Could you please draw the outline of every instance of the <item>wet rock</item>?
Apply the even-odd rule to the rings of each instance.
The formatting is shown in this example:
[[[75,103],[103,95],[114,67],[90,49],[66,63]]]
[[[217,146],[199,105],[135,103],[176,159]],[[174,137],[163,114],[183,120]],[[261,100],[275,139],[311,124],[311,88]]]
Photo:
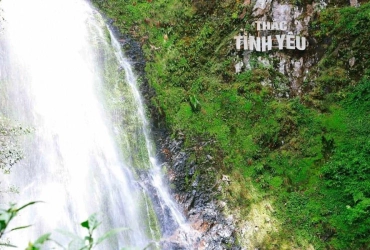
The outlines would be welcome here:
[[[222,177],[222,181],[229,183],[230,181],[230,177],[227,175],[223,175]]]
[[[185,180],[193,177],[199,168],[204,167],[196,164],[189,160],[189,155],[184,145],[183,137],[172,139],[169,136],[164,139],[160,139],[159,147],[169,149],[172,156],[169,160],[162,156],[162,159],[167,165],[171,174],[167,179],[169,183],[173,187],[172,191],[177,201],[184,211],[189,225],[191,229],[191,233],[178,230],[172,236],[168,238],[166,244],[163,244],[163,249],[198,249],[211,250],[241,249],[236,243],[234,221],[232,217],[225,218],[222,212],[222,208],[226,206],[226,202],[220,202],[216,200],[217,188],[213,191],[209,191],[214,187],[220,187],[216,184],[222,180],[216,178],[198,175],[191,183],[187,184]],[[226,182],[230,182],[230,177],[226,175],[222,177]],[[214,160],[212,156],[205,155],[208,161]],[[200,147],[207,145],[207,141],[199,146]],[[176,176],[174,179],[172,175]]]
[[[356,7],[359,5],[358,2],[358,0],[350,0],[350,5]]]
[[[162,112],[155,107],[151,100],[156,94],[154,89],[150,86],[145,74],[146,61],[144,53],[141,47],[141,43],[128,34],[124,34],[120,33],[118,29],[114,25],[113,21],[111,20],[108,22],[111,29],[115,34],[124,52],[126,57],[129,58],[131,64],[140,83],[140,91],[143,98],[145,104],[149,110],[149,115],[151,119],[151,123],[155,129],[154,132],[156,132],[159,130],[164,130],[164,124],[165,120]]]
[[[256,16],[260,16],[265,14],[269,9],[271,2],[271,0],[257,0],[254,6],[253,11],[253,15]]]
[[[294,35],[305,36],[308,40],[308,46],[306,50],[302,51],[276,50],[270,53],[268,57],[264,59],[269,61],[267,64],[254,56],[254,52],[246,51],[243,52],[243,62],[245,66],[242,70],[248,70],[253,69],[251,61],[256,60],[267,68],[272,66],[278,71],[286,76],[288,80],[287,85],[275,86],[268,79],[261,82],[264,85],[268,85],[274,89],[274,94],[278,97],[290,97],[302,94],[302,86],[304,81],[307,77],[307,75],[311,68],[322,57],[321,49],[316,46],[314,41],[310,38],[310,33],[309,24],[313,19],[327,4],[325,0],[308,2],[308,4],[303,4],[299,2],[290,3],[289,1],[265,0],[256,0],[251,2],[254,5],[252,14],[254,18],[249,22],[256,21],[272,21],[276,22],[287,21],[287,32]],[[259,35],[264,36],[272,32],[266,31],[259,31]],[[356,4],[354,0],[351,4]]]
[[[353,67],[355,65],[355,61],[356,61],[355,57],[353,57],[349,59],[349,63],[350,67]]]
[[[242,70],[242,68],[244,64],[243,62],[239,62],[235,64],[235,73],[240,73]]]
[[[127,57],[130,58],[136,74],[141,82],[140,89],[146,104],[149,109],[152,127],[152,131],[158,150],[159,148],[157,157],[167,171],[166,179],[168,186],[172,186],[172,195],[182,209],[188,221],[188,227],[194,229],[189,231],[184,229],[174,227],[175,223],[167,215],[169,211],[160,211],[158,196],[153,190],[149,190],[155,211],[158,216],[158,221],[161,226],[162,232],[168,232],[164,236],[160,243],[162,250],[192,250],[196,249],[213,250],[237,250],[242,249],[236,244],[235,233],[235,229],[233,220],[229,218],[225,218],[221,211],[222,209],[216,202],[217,189],[221,187],[215,178],[203,175],[193,179],[191,183],[187,183],[187,179],[192,179],[200,168],[205,166],[196,165],[194,161],[189,161],[189,149],[184,147],[185,136],[182,132],[177,133],[176,139],[171,138],[168,133],[164,124],[165,119],[160,111],[152,104],[151,99],[155,94],[154,89],[150,87],[145,75],[145,58],[139,42],[134,39],[129,35],[121,34],[113,27],[111,27],[116,34],[120,43],[124,50]],[[148,184],[148,174],[144,172],[139,174],[142,181],[150,188]],[[206,155],[206,163],[211,165],[214,160],[214,156]],[[213,141],[201,142],[197,149],[204,147]],[[215,172],[211,167],[208,171]]]

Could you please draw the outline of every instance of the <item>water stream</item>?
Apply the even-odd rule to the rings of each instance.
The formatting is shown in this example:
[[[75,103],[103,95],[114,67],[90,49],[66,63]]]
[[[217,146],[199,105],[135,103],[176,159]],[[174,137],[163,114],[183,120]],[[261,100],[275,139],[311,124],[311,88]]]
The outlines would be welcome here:
[[[11,242],[24,248],[28,242],[47,232],[60,229],[82,234],[79,224],[93,213],[99,213],[102,223],[99,233],[118,227],[126,227],[130,229],[116,236],[99,248],[109,250],[130,247],[142,249],[150,243],[159,241],[163,236],[170,235],[178,228],[188,230],[183,216],[170,196],[163,181],[161,168],[157,163],[144,106],[138,88],[138,82],[128,61],[125,57],[117,40],[98,12],[83,0],[2,0],[1,6],[4,19],[1,23],[0,46],[0,109],[3,115],[35,130],[24,140],[25,159],[1,182],[1,186],[15,185],[20,192],[1,196],[2,205],[13,200],[20,204],[31,201],[40,200],[45,202],[24,210],[16,222],[16,226],[34,224],[31,228],[11,234]],[[71,240],[53,232],[53,237],[65,244]],[[152,248],[160,248],[157,243]]]

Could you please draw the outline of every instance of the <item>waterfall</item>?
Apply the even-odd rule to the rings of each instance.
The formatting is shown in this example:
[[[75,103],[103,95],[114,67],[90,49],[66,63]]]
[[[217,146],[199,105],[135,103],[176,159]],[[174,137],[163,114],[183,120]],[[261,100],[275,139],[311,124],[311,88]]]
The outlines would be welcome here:
[[[24,209],[13,226],[32,225],[33,227],[9,234],[11,242],[22,247],[44,233],[59,229],[82,234],[79,223],[95,212],[103,216],[99,234],[116,227],[130,228],[111,239],[99,248],[109,250],[130,247],[141,249],[167,235],[171,235],[177,229],[188,230],[183,216],[170,196],[162,180],[162,171],[155,158],[155,149],[151,141],[148,123],[138,87],[138,82],[114,35],[98,12],[83,0],[2,0],[0,46],[0,109],[3,115],[35,130],[24,139],[25,159],[12,170],[11,174],[1,181],[1,189],[11,184],[19,188],[19,193],[1,195],[1,205],[14,201],[20,204],[41,199],[44,203]],[[69,240],[54,232],[52,237],[65,244]],[[155,243],[152,248],[160,248]]]

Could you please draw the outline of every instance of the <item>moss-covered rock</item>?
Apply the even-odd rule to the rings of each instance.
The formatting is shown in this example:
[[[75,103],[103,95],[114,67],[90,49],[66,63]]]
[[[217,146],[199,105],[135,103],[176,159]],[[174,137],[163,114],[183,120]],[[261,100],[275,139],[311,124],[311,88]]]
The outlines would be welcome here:
[[[368,199],[370,194],[367,183],[369,171],[367,161],[369,154],[367,141],[369,116],[367,107],[369,58],[368,45],[370,4],[359,0],[360,7],[350,7],[349,1],[330,1],[327,5],[322,1],[269,1],[270,5],[257,13],[253,1],[196,1],[159,0],[155,1],[107,1],[94,1],[114,22],[121,31],[130,33],[141,42],[147,62],[145,70],[149,85],[155,89],[156,95],[148,97],[152,106],[155,123],[161,128],[166,127],[171,135],[182,142],[176,152],[184,152],[184,162],[179,171],[175,171],[176,165],[171,165],[168,172],[170,177],[175,179],[174,190],[179,194],[178,199],[188,211],[197,206],[221,202],[215,209],[223,212],[222,221],[232,214],[235,236],[241,246],[252,246],[267,249],[366,249],[369,244],[368,221],[365,215],[369,212]],[[272,18],[276,10],[282,6],[291,10],[287,15],[296,31],[295,21],[303,22],[302,34],[310,37],[308,49],[304,52],[283,51],[266,54],[254,52],[249,54],[236,51],[233,37],[242,28],[252,31],[250,23],[258,18]],[[237,60],[244,60],[245,70],[236,76],[234,65]],[[163,154],[171,159],[174,150],[164,147]],[[228,186],[222,180],[223,175],[230,176],[231,182]],[[259,231],[244,225],[258,224]],[[228,250],[228,243],[221,243]],[[266,225],[266,217],[272,223]]]

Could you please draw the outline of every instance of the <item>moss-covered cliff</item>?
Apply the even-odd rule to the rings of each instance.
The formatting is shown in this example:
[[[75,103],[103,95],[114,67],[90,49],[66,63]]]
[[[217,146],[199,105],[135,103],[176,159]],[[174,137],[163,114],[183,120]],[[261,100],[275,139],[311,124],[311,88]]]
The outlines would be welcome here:
[[[103,10],[121,32],[128,33],[142,43],[146,58],[146,76],[156,95],[151,98],[151,103],[160,117],[158,127],[166,127],[174,138],[180,137],[188,154],[189,166],[196,166],[195,172],[185,173],[183,185],[185,190],[200,189],[208,185],[193,186],[195,179],[215,187],[214,198],[225,204],[221,206],[225,216],[232,214],[236,227],[235,233],[241,246],[246,248],[279,249],[370,249],[370,220],[368,215],[370,211],[370,142],[369,138],[370,122],[370,70],[368,44],[370,32],[370,4],[363,1],[356,7],[345,1],[324,3],[319,1],[256,1],[271,5],[269,10],[255,7],[255,1],[207,1],[199,0],[187,1],[165,0],[93,0],[97,7]],[[309,47],[305,52],[289,51],[244,54],[235,50],[235,42],[233,38],[241,28],[250,29],[250,24],[259,18],[272,18],[271,9],[283,4],[288,6],[307,22],[301,32],[310,37]],[[234,64],[240,59],[249,64],[240,74],[235,74]],[[163,153],[167,156],[171,152],[163,148]],[[280,70],[283,61],[284,70]]]

